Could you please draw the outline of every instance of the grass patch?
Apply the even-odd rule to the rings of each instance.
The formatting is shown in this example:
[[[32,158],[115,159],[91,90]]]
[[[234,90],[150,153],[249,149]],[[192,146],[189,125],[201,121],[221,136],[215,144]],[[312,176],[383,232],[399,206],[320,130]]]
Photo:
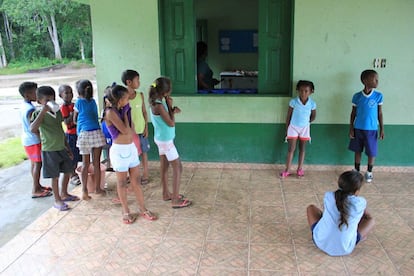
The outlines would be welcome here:
[[[32,61],[14,61],[8,64],[6,68],[0,69],[0,75],[10,75],[27,73],[28,71],[41,69],[46,68],[57,65],[69,65],[74,68],[81,68],[86,65],[89,66],[93,66],[90,60],[80,61],[82,60],[76,61],[68,59],[59,60],[44,58],[40,58]]]
[[[2,153],[0,156],[0,168],[5,168],[17,165],[27,159],[27,157],[23,146],[22,146],[20,137],[14,137],[16,138],[12,138],[6,139],[0,142],[0,152]]]

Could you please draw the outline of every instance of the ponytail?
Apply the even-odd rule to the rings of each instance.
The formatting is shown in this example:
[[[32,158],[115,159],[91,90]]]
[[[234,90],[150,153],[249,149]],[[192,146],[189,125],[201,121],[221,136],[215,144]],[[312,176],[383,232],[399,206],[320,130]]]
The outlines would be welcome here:
[[[149,98],[148,100],[151,106],[153,106],[156,104],[156,100],[161,98],[165,96],[165,94],[171,91],[171,81],[169,78],[165,77],[158,77],[151,85],[149,89]]]
[[[340,214],[340,219],[338,227],[341,228],[342,225],[346,225],[348,228],[348,215],[349,217],[348,208],[348,204],[347,200],[348,194],[344,193],[342,189],[337,189],[339,190],[335,191],[335,195],[336,205]]]

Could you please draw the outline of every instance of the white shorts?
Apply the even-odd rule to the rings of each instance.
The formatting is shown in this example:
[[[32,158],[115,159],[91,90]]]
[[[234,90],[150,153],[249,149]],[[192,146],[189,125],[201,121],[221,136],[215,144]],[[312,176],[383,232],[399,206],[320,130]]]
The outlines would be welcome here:
[[[173,161],[179,158],[179,155],[175,146],[173,142],[173,140],[167,141],[158,141],[154,139],[155,144],[158,146],[159,153],[160,157],[161,155],[165,155],[168,161]]]
[[[291,125],[289,125],[288,128],[287,135],[287,139],[295,139],[299,138],[301,140],[307,141],[311,140],[310,133],[310,125],[303,127],[299,127]]]
[[[110,158],[113,169],[118,172],[127,172],[129,168],[133,168],[139,165],[140,163],[137,149],[134,143],[129,144],[113,144],[110,148]]]

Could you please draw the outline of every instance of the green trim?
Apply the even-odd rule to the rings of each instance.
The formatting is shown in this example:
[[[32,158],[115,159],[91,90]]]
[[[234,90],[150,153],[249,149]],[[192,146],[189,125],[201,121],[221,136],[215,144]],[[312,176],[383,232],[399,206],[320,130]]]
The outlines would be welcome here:
[[[259,124],[219,123],[177,123],[176,128],[177,135],[175,141],[178,151],[183,161],[202,162],[222,162],[284,164],[288,145],[284,142],[285,130],[285,124]],[[349,126],[344,124],[316,124],[311,126],[312,143],[307,145],[306,149],[305,164],[348,165],[353,165],[353,153],[347,149],[349,141],[348,134]],[[408,151],[406,146],[411,144],[410,137],[414,137],[414,126],[406,125],[385,125],[386,140],[379,141],[376,165],[387,166],[414,166],[412,151]],[[151,145],[150,160],[158,160],[156,147],[151,139]],[[363,165],[366,161],[367,156],[363,155]],[[150,124],[150,133],[152,133],[152,125]]]

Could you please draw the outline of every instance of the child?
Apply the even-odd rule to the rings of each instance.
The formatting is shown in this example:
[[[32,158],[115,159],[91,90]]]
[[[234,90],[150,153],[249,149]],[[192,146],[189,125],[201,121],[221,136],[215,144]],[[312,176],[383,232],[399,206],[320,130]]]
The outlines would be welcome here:
[[[33,113],[32,118],[32,122],[30,126],[31,131],[36,132],[40,131],[42,147],[43,173],[43,178],[52,178],[52,187],[55,199],[54,207],[61,211],[66,211],[70,209],[64,201],[76,201],[80,199],[77,196],[71,195],[67,192],[69,178],[73,171],[72,160],[72,154],[69,146],[66,141],[64,132],[62,128],[62,123],[63,119],[59,107],[55,102],[55,92],[51,86],[42,86],[37,89],[37,101],[42,105],[42,109]],[[62,182],[61,195],[59,192],[59,176],[61,172],[65,173]]]
[[[165,201],[172,200],[172,208],[181,208],[189,206],[193,203],[179,194],[182,166],[178,153],[173,141],[175,137],[175,114],[182,111],[176,106],[173,107],[173,99],[170,97],[172,88],[170,79],[163,77],[159,77],[151,86],[149,92],[149,101],[151,108],[151,120],[154,127],[154,141],[158,147],[160,159],[161,177],[163,198]],[[170,163],[173,168],[173,190],[172,195],[169,191],[168,184],[168,169]]]
[[[298,177],[304,177],[304,172],[302,168],[305,156],[305,150],[306,142],[310,140],[310,123],[314,121],[316,116],[316,103],[309,97],[314,91],[314,86],[313,82],[305,80],[300,80],[297,84],[296,89],[300,95],[296,98],[290,100],[286,122],[286,139],[288,142],[288,152],[286,160],[286,167],[284,171],[280,173],[280,178],[285,178],[291,175],[290,170],[291,165],[296,146],[297,139],[299,138],[299,152],[297,174]]]
[[[372,170],[377,153],[378,123],[380,129],[379,138],[384,140],[383,116],[382,111],[383,97],[381,93],[375,90],[378,84],[378,75],[376,71],[372,70],[366,70],[361,73],[361,81],[364,85],[364,90],[354,94],[352,100],[352,109],[350,117],[350,138],[349,149],[355,152],[354,162],[355,160],[355,170],[359,172],[362,152],[365,147],[365,152],[368,157],[367,171],[365,174],[365,178],[366,182],[371,182],[373,178]]]
[[[88,171],[90,164],[90,156],[92,153],[92,158],[95,183],[95,193],[99,195],[104,195],[104,191],[100,188],[101,179],[100,160],[102,148],[106,143],[105,138],[102,132],[99,122],[97,106],[95,101],[93,98],[93,90],[92,83],[88,80],[81,80],[77,82],[77,88],[79,96],[75,104],[74,122],[77,124],[77,131],[78,135],[77,146],[82,156],[83,163],[81,175],[81,179],[83,184],[82,188],[83,192],[82,199],[87,200],[91,199],[88,193],[87,185]]]
[[[39,136],[39,133],[35,133],[31,132],[30,127],[30,121],[32,114],[35,110],[35,108],[31,101],[36,101],[36,94],[37,84],[33,82],[23,82],[19,87],[19,92],[24,100],[24,101],[21,107],[20,113],[22,124],[23,129],[21,139],[23,145],[26,153],[31,162],[31,173],[33,182],[32,185],[32,198],[39,198],[48,197],[52,195],[50,187],[42,187],[40,183],[40,174],[42,166],[41,151],[41,144]]]
[[[140,175],[138,151],[133,142],[133,136],[135,133],[131,126],[131,122],[126,112],[121,111],[129,103],[129,93],[126,87],[117,85],[112,88],[108,99],[111,103],[111,107],[106,109],[105,119],[108,130],[112,138],[112,145],[110,149],[110,155],[112,159],[112,164],[117,176],[118,183],[117,188],[118,195],[122,206],[123,214],[123,223],[130,224],[134,222],[136,218],[130,214],[127,199],[127,176],[129,171],[130,177],[130,182],[140,209],[140,216],[151,221],[156,220],[157,216],[148,210],[144,204],[144,196],[141,187],[138,183],[139,173]]]
[[[375,223],[374,220],[366,209],[367,203],[365,198],[358,196],[363,182],[363,177],[359,172],[353,171],[346,171],[339,176],[338,183],[338,189],[334,192],[326,192],[324,198],[324,210],[323,212],[314,205],[307,206],[307,216],[309,225],[311,228],[313,240],[317,247],[329,255],[334,256],[343,256],[351,253],[355,247],[357,243],[366,239],[368,234],[373,228]]]
[[[121,78],[123,83],[127,86],[128,91],[130,94],[130,100],[132,105],[135,109],[131,114],[133,123],[135,127],[136,134],[138,134],[139,141],[142,154],[141,157],[143,169],[143,175],[140,181],[143,186],[149,183],[148,155],[147,154],[150,149],[149,141],[148,140],[147,113],[145,105],[144,96],[141,91],[138,96],[135,90],[139,88],[140,84],[140,77],[138,72],[133,70],[125,70],[122,74]]]
[[[111,87],[109,86],[107,87],[106,87],[104,91],[103,102],[103,106],[104,108],[102,113],[101,122],[101,128],[106,140],[106,144],[103,148],[103,151],[104,157],[106,161],[106,171],[113,172],[113,168],[111,167],[111,163],[110,159],[109,150],[112,144],[112,139],[106,125],[105,118],[105,114],[107,109],[111,107],[111,103],[108,99],[108,97],[111,91]]]
[[[63,102],[60,108],[66,128],[65,134],[67,142],[72,152],[73,156],[72,164],[73,166],[73,170],[72,175],[70,179],[70,183],[74,185],[80,185],[81,183],[79,177],[76,172],[77,165],[81,160],[79,150],[76,146],[77,139],[76,126],[73,120],[74,107],[74,103],[72,103],[73,95],[72,88],[68,85],[61,85],[58,89],[59,95]]]

